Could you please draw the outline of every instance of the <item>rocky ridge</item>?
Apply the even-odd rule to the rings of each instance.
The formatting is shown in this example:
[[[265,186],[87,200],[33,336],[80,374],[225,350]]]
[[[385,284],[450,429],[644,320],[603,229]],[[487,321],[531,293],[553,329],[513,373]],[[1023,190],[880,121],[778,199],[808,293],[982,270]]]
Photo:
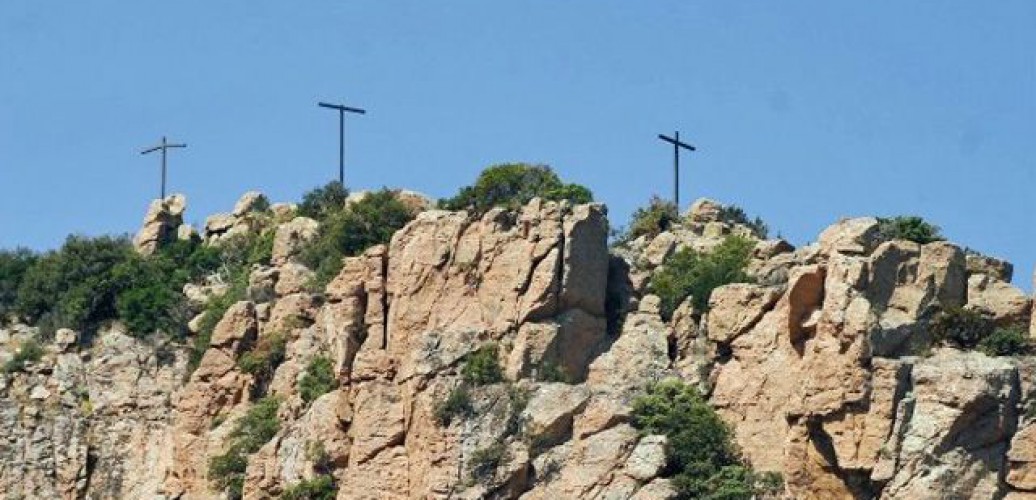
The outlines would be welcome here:
[[[218,498],[209,477],[209,458],[225,451],[233,428],[256,402],[256,387],[279,399],[279,432],[247,459],[244,498],[275,498],[292,485],[325,472],[335,477],[339,498],[671,498],[675,491],[664,476],[666,437],[639,434],[630,423],[631,402],[649,382],[675,376],[697,385],[732,428],[743,453],[756,469],[782,473],[787,498],[1036,498],[1035,361],[945,348],[929,349],[931,320],[941,310],[958,307],[982,310],[1000,324],[1032,323],[1032,299],[1010,285],[1011,265],[941,242],[880,241],[875,218],[843,219],[820,234],[818,242],[796,249],[783,240],[760,240],[745,226],[724,219],[717,203],[699,199],[672,229],[610,251],[604,206],[533,201],[518,211],[494,209],[479,217],[431,209],[411,193],[412,205],[424,210],[387,244],[350,258],[326,289],[315,293],[303,286],[310,271],[295,260],[299,249],[320,230],[317,221],[295,216],[292,205],[269,205],[259,193],[248,193],[229,214],[210,217],[200,235],[181,222],[187,202],[176,196],[154,203],[135,242],[142,253],[152,252],[172,238],[199,238],[216,245],[231,235],[275,231],[273,264],[251,270],[249,301],[235,303],[221,319],[197,368],[190,372],[185,346],[134,338],[115,323],[87,347],[76,347],[75,332],[61,330],[41,361],[0,379],[0,489],[17,498]],[[651,273],[680,247],[708,251],[732,233],[757,240],[749,270],[757,283],[727,285],[714,290],[708,311],[694,311],[688,299],[667,322],[646,285]],[[462,361],[484,346],[495,346],[504,381],[471,388],[472,416],[443,424],[437,414],[441,403],[463,383]],[[285,359],[267,382],[241,370],[238,361],[253,345],[275,334],[287,337]],[[298,388],[306,367],[317,357],[330,358],[338,387],[307,403]],[[0,361],[5,361],[34,328],[18,324],[0,331]],[[222,291],[209,283],[184,291],[200,304]],[[485,450],[498,451],[489,468],[484,465]]]

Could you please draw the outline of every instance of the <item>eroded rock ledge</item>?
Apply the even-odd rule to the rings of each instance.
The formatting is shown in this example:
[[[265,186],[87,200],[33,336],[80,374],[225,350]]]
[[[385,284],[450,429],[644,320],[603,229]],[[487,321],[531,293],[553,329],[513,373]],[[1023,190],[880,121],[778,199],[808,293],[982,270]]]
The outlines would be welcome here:
[[[252,270],[253,300],[237,303],[223,316],[197,369],[189,373],[185,346],[137,341],[115,325],[88,348],[76,349],[72,331],[59,334],[42,360],[21,373],[0,375],[0,490],[30,498],[217,498],[208,477],[208,459],[226,450],[229,432],[254,403],[258,381],[237,366],[241,354],[266,336],[287,335],[285,360],[262,388],[281,399],[278,434],[248,459],[245,498],[275,498],[286,488],[326,468],[339,485],[338,498],[672,498],[673,489],[664,477],[665,437],[640,435],[630,424],[631,402],[650,381],[676,376],[699,386],[734,430],[741,449],[756,469],[782,473],[788,498],[1036,498],[1035,360],[928,347],[930,320],[941,310],[957,307],[982,309],[1001,324],[1032,322],[1032,299],[1010,285],[1011,265],[941,242],[880,241],[875,218],[844,219],[822,232],[817,243],[798,249],[781,240],[758,240],[749,269],[758,284],[731,284],[714,291],[708,312],[695,312],[688,301],[666,322],[646,287],[648,275],[680,247],[709,250],[731,233],[754,238],[750,229],[722,219],[716,202],[698,201],[675,228],[609,253],[604,207],[535,201],[517,211],[495,209],[476,219],[463,212],[426,210],[384,245],[347,259],[341,272],[321,294],[306,290],[307,269],[295,260],[299,250],[320,228],[279,204],[276,217],[263,222],[248,215],[266,200],[250,192],[229,215],[211,218],[201,236],[182,225],[183,199],[174,197],[154,205],[136,242],[147,253],[173,237],[201,237],[215,245],[228,235],[260,230],[258,223],[276,223],[273,266]],[[474,416],[441,425],[435,409],[460,383],[463,358],[488,343],[496,346],[505,382],[471,389]],[[297,383],[317,355],[330,358],[339,387],[306,404]],[[497,444],[505,451],[496,467],[480,481],[470,481],[474,457]],[[0,362],[34,329],[17,325],[0,331]],[[320,443],[325,456],[314,457],[312,444]]]

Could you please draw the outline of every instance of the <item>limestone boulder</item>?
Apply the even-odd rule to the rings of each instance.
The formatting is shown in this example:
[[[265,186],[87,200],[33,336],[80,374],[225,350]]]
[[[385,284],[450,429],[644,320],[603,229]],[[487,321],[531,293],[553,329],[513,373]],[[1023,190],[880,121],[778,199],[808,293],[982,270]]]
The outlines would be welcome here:
[[[275,265],[281,265],[296,257],[306,245],[318,236],[319,223],[307,217],[296,217],[290,221],[279,225],[276,230],[274,238],[271,262]]]
[[[878,245],[878,222],[876,218],[870,217],[844,219],[825,229],[820,235],[818,241],[820,251],[824,254],[829,255],[836,252],[854,255],[866,255]]]

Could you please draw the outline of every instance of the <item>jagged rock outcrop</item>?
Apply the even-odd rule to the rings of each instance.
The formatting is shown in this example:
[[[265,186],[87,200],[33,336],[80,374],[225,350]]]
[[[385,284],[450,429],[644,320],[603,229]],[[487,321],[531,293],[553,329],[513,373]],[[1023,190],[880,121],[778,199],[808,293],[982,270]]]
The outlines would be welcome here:
[[[737,443],[755,470],[781,473],[787,498],[886,498],[890,499],[1036,497],[1036,360],[993,356],[934,345],[930,324],[942,311],[961,308],[981,310],[1001,326],[1033,324],[1033,300],[1009,284],[1011,265],[943,242],[882,241],[875,218],[844,219],[823,231],[815,244],[796,249],[781,239],[766,239],[715,201],[699,200],[672,228],[609,250],[605,207],[534,200],[519,210],[493,209],[481,215],[433,210],[425,197],[400,191],[419,214],[389,241],[343,261],[343,268],[324,290],[313,290],[298,253],[319,234],[319,223],[256,193],[245,194],[230,213],[208,218],[203,238],[207,244],[222,244],[240,232],[273,236],[271,264],[250,269],[246,296],[221,317],[195,367],[189,366],[187,343],[136,339],[114,324],[84,348],[71,330],[58,330],[43,359],[20,372],[0,374],[0,490],[29,498],[219,498],[209,469],[211,458],[229,450],[233,429],[263,395],[277,398],[276,435],[244,459],[243,494],[246,499],[276,498],[292,485],[321,476],[333,477],[340,498],[603,498],[653,500],[675,497],[674,486],[666,476],[666,437],[638,433],[631,418],[633,400],[652,382],[676,376],[698,387],[733,430]],[[713,291],[706,310],[696,310],[690,297],[663,320],[660,299],[647,290],[651,273],[682,247],[708,252],[732,234],[756,241],[747,270],[755,283],[728,284]],[[184,231],[182,197],[155,202],[136,241],[145,254]],[[274,338],[284,340],[283,359],[269,375],[242,369],[242,356]],[[473,384],[463,368],[473,356],[495,353],[502,380]],[[300,386],[310,366],[326,357],[334,384],[323,394],[303,396]],[[0,329],[0,362],[6,362],[35,329],[19,326]],[[226,291],[226,283],[193,283],[183,289],[195,309]],[[443,410],[452,397],[466,400],[456,415]]]
[[[134,239],[134,247],[143,254],[151,254],[164,244],[177,238],[186,239],[191,237],[189,226],[183,226],[183,215],[186,209],[186,199],[184,195],[178,194],[173,194],[162,200],[154,200],[149,207],[142,226]]]

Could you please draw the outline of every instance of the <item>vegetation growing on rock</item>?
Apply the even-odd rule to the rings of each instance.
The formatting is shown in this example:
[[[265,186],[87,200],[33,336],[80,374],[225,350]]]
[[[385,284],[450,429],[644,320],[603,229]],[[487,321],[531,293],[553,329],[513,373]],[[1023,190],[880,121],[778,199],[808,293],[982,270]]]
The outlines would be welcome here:
[[[30,339],[23,342],[15,353],[14,356],[3,365],[3,372],[8,373],[12,373],[22,371],[25,369],[27,363],[36,362],[40,360],[44,352],[42,347],[34,340]]]
[[[736,205],[724,205],[720,210],[719,219],[734,224],[741,224],[749,228],[756,237],[763,239],[769,238],[769,226],[759,217],[750,218],[742,208]]]
[[[322,395],[334,390],[338,385],[337,380],[333,372],[333,363],[329,358],[322,356],[317,356],[307,366],[304,375],[298,382],[299,393],[302,398],[307,404],[312,402]]]
[[[325,187],[319,194],[307,193],[306,198],[316,200],[311,202],[312,208],[305,208],[305,213],[313,213],[321,224],[318,238],[307,246],[300,256],[301,262],[316,273],[313,285],[320,290],[341,270],[343,257],[354,256],[375,245],[388,243],[394,233],[413,219],[413,213],[392,191],[385,189],[370,193],[361,199],[348,205],[338,204],[337,200],[341,193],[327,193],[329,188]]]
[[[440,426],[445,427],[449,426],[452,422],[459,418],[466,418],[474,413],[470,391],[464,383],[454,388],[444,400],[440,401],[435,405],[433,413],[436,421]]]
[[[720,286],[731,283],[745,283],[753,281],[745,271],[755,243],[751,240],[731,235],[709,253],[702,253],[688,248],[678,251],[666,259],[663,264],[652,276],[649,287],[652,292],[660,297],[663,318],[670,319],[675,309],[687,298],[691,296],[695,310],[700,312],[706,310],[712,290]]]
[[[336,498],[337,490],[332,477],[327,475],[320,475],[311,479],[304,480],[285,489],[279,498],[282,500],[333,500]]]
[[[555,201],[568,200],[575,204],[592,202],[593,198],[591,191],[584,186],[564,183],[550,167],[543,165],[533,165],[521,163],[494,165],[484,170],[479,176],[474,185],[464,187],[453,197],[439,201],[440,207],[449,210],[469,210],[476,214],[481,214],[494,207],[517,209],[536,197]]]
[[[944,240],[939,227],[917,216],[898,216],[890,218],[878,218],[879,226],[879,238],[883,241],[899,239],[912,241],[916,243],[923,244]]]
[[[5,323],[9,314],[15,312],[15,306],[18,295],[18,289],[28,269],[32,267],[38,257],[35,253],[28,249],[21,248],[13,250],[0,250],[0,324]]]
[[[501,382],[503,379],[503,373],[499,363],[498,354],[498,348],[496,344],[487,344],[474,351],[468,355],[461,373],[465,382],[478,386]]]
[[[226,452],[211,459],[209,465],[209,479],[221,491],[225,491],[229,498],[236,500],[241,498],[248,455],[254,453],[277,434],[280,428],[277,412],[280,401],[277,397],[267,397],[256,402],[238,422],[229,436],[229,445]]]
[[[667,455],[666,474],[670,476],[680,499],[750,499],[760,495],[772,494],[780,489],[780,479],[772,474],[756,474],[741,458],[733,441],[733,433],[695,388],[675,379],[669,379],[651,385],[643,396],[638,397],[633,404],[633,423],[644,435],[659,434],[667,437]]]
[[[628,242],[642,236],[653,237],[669,229],[675,223],[679,221],[678,207],[672,202],[653,195],[647,206],[638,208],[632,214],[628,228],[619,238],[619,242]]]

